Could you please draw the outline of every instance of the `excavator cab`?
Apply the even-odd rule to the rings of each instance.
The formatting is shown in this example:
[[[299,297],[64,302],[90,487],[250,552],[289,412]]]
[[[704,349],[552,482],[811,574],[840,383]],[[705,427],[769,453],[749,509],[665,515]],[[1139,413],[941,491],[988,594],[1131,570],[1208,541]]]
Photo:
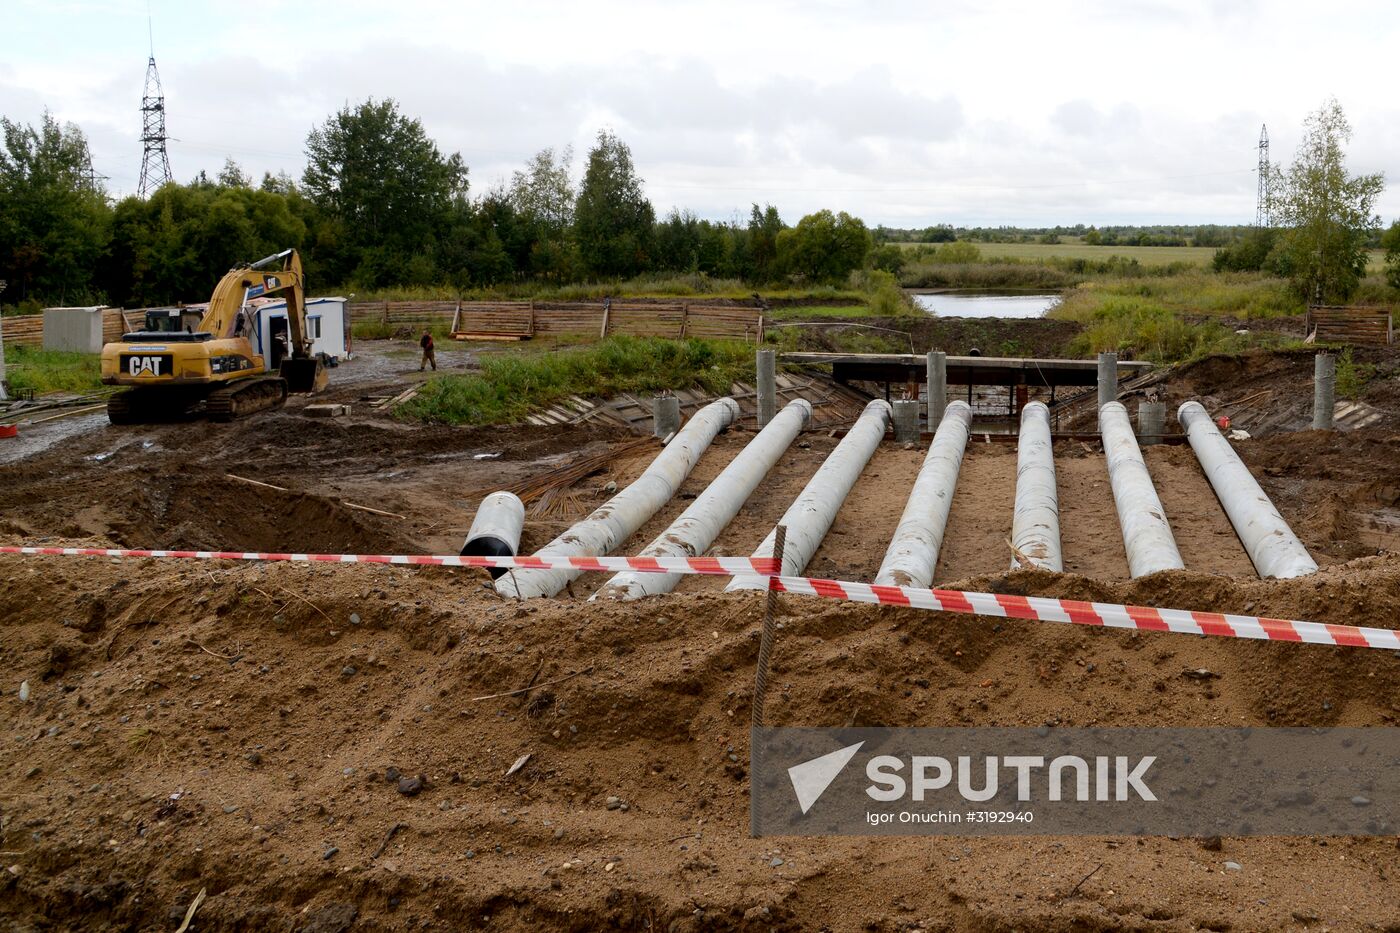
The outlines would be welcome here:
[[[180,307],[151,309],[146,311],[143,332],[153,334],[184,333],[196,333],[202,322],[203,312]]]

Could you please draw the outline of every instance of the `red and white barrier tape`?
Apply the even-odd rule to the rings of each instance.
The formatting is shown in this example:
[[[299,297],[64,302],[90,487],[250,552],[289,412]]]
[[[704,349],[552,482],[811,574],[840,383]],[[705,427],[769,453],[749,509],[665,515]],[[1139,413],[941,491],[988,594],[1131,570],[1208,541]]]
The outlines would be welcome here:
[[[1400,632],[1384,629],[1185,610],[1163,609],[1052,598],[880,585],[798,577],[777,576],[779,588],[788,593],[967,614],[1140,630],[1400,650]]]
[[[118,558],[170,558],[263,561],[388,564],[396,565],[623,572],[627,571],[721,575],[769,575],[778,568],[773,558],[723,557],[674,558],[540,555],[507,557],[442,555],[369,555],[212,551],[31,547],[2,546],[0,554],[113,557]]]
[[[868,584],[815,578],[777,576],[775,588],[791,594],[974,615],[1115,628],[1354,647],[1400,650],[1400,632],[1384,629],[1196,611],[1152,608],[1053,598]],[[554,569],[615,572],[626,571],[721,575],[747,574],[768,577],[778,568],[772,558],[731,557],[679,558],[536,556],[497,557],[444,555],[355,555],[0,546],[0,554],[314,562],[523,569]]]

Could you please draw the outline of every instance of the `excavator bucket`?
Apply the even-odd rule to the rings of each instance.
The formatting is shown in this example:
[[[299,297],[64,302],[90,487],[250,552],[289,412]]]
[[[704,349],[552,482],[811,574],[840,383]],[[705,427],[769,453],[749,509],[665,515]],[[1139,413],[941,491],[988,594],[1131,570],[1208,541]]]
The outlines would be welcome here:
[[[312,394],[322,391],[328,383],[328,375],[319,356],[309,358],[287,358],[281,362],[279,374],[286,381],[289,393]]]

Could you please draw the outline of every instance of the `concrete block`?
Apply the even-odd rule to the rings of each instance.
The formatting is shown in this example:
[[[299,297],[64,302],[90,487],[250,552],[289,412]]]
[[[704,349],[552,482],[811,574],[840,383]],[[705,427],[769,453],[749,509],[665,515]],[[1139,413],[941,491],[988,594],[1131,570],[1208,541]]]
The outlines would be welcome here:
[[[48,350],[89,353],[100,353],[103,346],[103,316],[101,307],[85,308],[49,308],[43,310],[43,349]]]

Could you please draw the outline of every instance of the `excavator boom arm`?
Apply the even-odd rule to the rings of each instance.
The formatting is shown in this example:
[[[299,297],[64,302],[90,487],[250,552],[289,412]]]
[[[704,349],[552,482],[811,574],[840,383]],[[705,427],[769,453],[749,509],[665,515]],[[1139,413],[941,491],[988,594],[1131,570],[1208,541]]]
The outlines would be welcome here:
[[[218,337],[232,336],[236,318],[247,300],[252,298],[279,295],[286,301],[290,349],[293,358],[305,359],[311,356],[311,341],[306,331],[303,270],[299,255],[295,249],[288,249],[250,264],[230,270],[215,287],[206,313],[199,328]]]

